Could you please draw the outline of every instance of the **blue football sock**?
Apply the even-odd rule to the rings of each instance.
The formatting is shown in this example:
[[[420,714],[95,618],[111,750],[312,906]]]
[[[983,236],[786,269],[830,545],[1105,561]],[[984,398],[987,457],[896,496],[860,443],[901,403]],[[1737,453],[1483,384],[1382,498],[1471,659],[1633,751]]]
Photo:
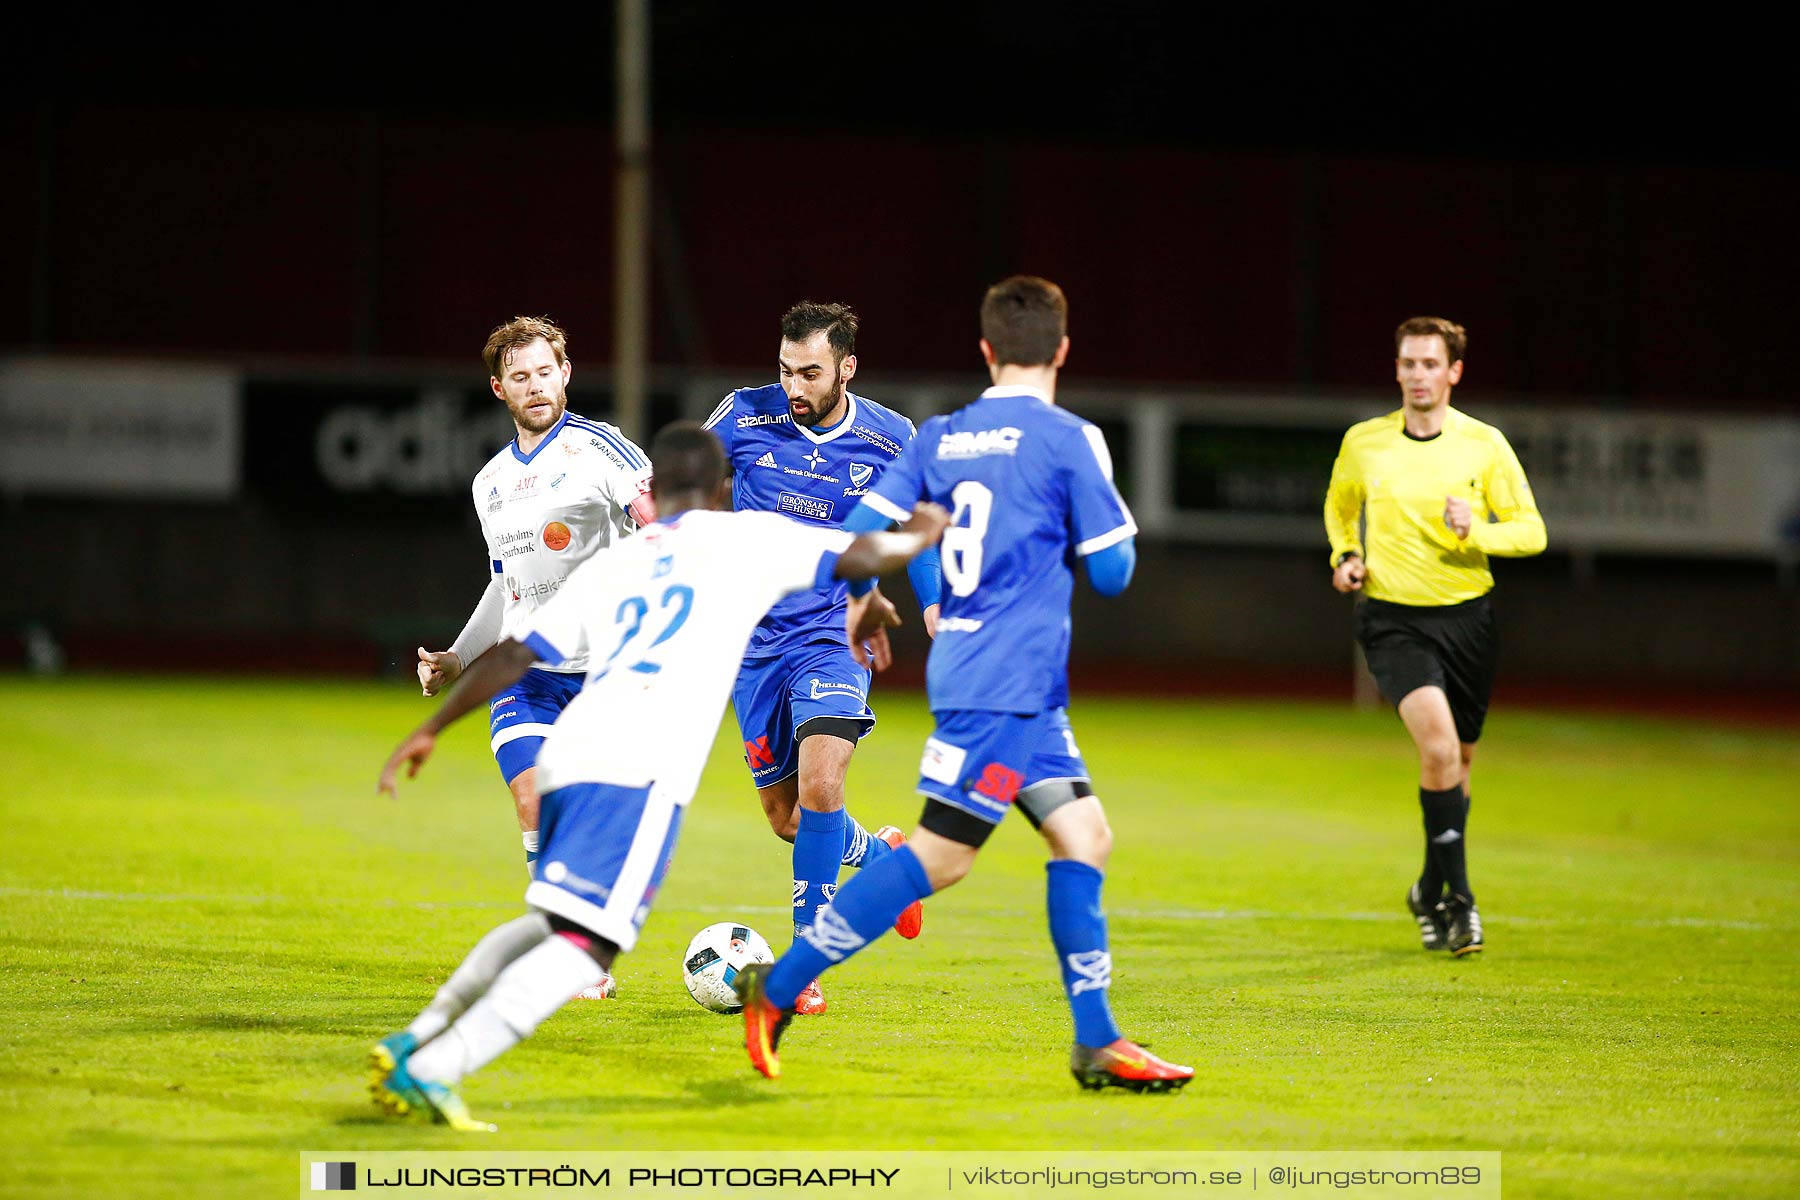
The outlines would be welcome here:
[[[846,822],[844,851],[841,860],[842,865],[860,868],[871,866],[892,851],[887,843],[876,838],[852,816],[845,811]]]
[[[843,961],[892,928],[893,922],[908,905],[929,896],[932,890],[923,867],[911,849],[903,846],[860,872],[842,888],[805,937],[799,937],[774,966],[767,981],[767,997],[780,1008],[791,1008],[802,989],[831,965]]]
[[[844,811],[818,812],[801,807],[792,853],[793,875],[793,925],[796,938],[813,924],[817,912],[835,894],[845,836],[846,817]]]
[[[1111,968],[1106,922],[1099,897],[1105,876],[1097,868],[1074,860],[1053,860],[1047,864],[1049,925],[1065,989],[1074,1018],[1076,1043],[1092,1048],[1105,1047],[1122,1036],[1111,1014],[1108,999]]]

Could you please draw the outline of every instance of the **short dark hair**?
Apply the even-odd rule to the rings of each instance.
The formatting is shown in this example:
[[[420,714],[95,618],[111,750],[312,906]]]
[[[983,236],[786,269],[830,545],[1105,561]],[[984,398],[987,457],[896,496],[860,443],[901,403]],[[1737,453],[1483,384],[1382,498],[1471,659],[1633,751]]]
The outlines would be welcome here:
[[[858,316],[850,306],[839,303],[824,304],[805,300],[791,307],[781,318],[781,334],[784,341],[803,342],[818,332],[825,331],[837,364],[855,351],[855,340],[859,325]]]
[[[1052,362],[1067,330],[1067,302],[1063,292],[1056,284],[1040,277],[1016,274],[988,288],[981,306],[981,335],[992,347],[997,363],[1025,366],[1040,366]]]
[[[1447,365],[1462,361],[1467,347],[1467,332],[1463,326],[1442,317],[1421,316],[1407,319],[1398,326],[1395,335],[1395,347],[1397,355],[1403,339],[1410,336],[1424,337],[1439,336],[1445,343],[1447,354]]]
[[[680,420],[663,427],[653,438],[650,454],[656,491],[665,494],[694,488],[710,495],[725,479],[727,466],[723,447],[717,438],[698,421]]]

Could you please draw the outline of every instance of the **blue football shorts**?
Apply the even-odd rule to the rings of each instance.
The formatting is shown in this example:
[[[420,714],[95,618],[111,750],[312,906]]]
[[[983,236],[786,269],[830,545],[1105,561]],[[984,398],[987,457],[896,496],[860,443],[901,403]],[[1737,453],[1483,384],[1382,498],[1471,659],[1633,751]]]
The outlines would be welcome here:
[[[936,728],[926,743],[920,767],[919,792],[990,824],[999,824],[1021,794],[1048,784],[1067,783],[1077,795],[1091,794],[1088,770],[1078,748],[1066,710],[1060,707],[1030,714],[967,710],[935,711]]]
[[[742,737],[745,760],[758,787],[768,786],[795,774],[799,768],[798,731],[806,722],[818,717],[841,718],[858,724],[862,738],[873,729],[876,718],[866,702],[872,673],[855,662],[844,644],[812,643],[776,657],[744,659],[734,686],[733,703]]]
[[[601,783],[576,783],[547,792],[541,797],[540,820],[541,853],[524,899],[530,906],[564,918],[616,944],[623,952],[633,947],[672,858],[685,810],[673,793],[651,786],[635,788]]]
[[[524,770],[533,766],[544,739],[554,722],[582,688],[586,674],[577,672],[557,672],[531,667],[515,683],[497,693],[490,702],[490,744],[504,779],[509,783]]]

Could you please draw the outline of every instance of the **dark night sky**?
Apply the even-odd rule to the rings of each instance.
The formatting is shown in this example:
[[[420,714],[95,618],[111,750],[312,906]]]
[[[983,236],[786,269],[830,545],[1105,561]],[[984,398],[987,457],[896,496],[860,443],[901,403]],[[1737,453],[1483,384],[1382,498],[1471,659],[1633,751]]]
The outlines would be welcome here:
[[[1432,158],[1713,163],[1792,169],[1798,160],[1785,123],[1776,39],[1748,23],[1674,24],[1670,18],[1500,14],[1452,16],[1442,9],[1363,15],[1268,12],[1190,13],[1192,7],[1143,3],[913,5],[881,12],[667,0],[653,4],[657,120],[664,128],[808,128],[946,138],[1125,141],[1214,147],[1366,151]],[[38,102],[344,109],[610,121],[612,98],[611,6],[595,6],[600,18],[493,29],[468,23],[401,26],[311,18],[330,41],[301,26],[276,43],[231,42],[198,11],[71,33],[40,30],[35,51],[5,85],[15,105]],[[462,40],[432,45],[446,31]]]

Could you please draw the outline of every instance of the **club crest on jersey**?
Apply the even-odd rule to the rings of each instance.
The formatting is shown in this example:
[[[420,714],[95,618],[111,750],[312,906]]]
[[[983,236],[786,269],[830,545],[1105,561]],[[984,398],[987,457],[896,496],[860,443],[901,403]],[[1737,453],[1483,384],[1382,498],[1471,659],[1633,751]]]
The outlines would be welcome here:
[[[972,431],[958,431],[942,434],[935,454],[939,460],[960,460],[996,455],[1015,455],[1023,431],[1011,426],[995,429]]]
[[[557,489],[567,478],[566,472],[558,475],[550,482],[549,487],[553,490]]]
[[[853,487],[860,489],[867,488],[874,477],[874,467],[868,464],[858,463],[851,463],[848,470],[850,481]]]

